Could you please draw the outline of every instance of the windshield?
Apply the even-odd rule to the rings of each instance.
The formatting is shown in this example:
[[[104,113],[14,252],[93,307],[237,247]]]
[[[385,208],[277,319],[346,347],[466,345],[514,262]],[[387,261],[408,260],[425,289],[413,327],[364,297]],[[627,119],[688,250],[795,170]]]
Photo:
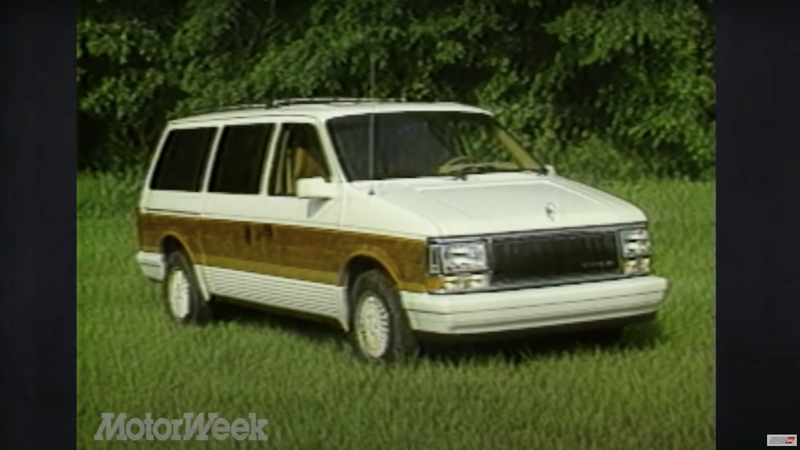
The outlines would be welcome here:
[[[458,112],[398,112],[346,116],[332,119],[327,122],[328,130],[338,157],[347,177],[351,181],[441,176],[463,176],[480,173],[519,171],[542,171],[541,167],[489,114]],[[374,139],[374,155],[369,155],[370,139]]]

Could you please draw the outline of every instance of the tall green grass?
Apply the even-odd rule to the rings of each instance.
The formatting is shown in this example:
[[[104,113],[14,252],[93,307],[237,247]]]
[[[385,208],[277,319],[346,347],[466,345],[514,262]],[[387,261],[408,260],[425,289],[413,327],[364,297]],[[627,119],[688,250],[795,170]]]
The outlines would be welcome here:
[[[325,327],[259,313],[236,312],[206,327],[173,327],[159,305],[157,286],[144,279],[133,259],[136,249],[132,210],[136,203],[140,174],[124,176],[78,176],[78,448],[250,448],[350,450],[399,449],[668,449],[683,450],[713,447],[712,367],[714,258],[712,184],[659,181],[601,184],[602,188],[640,205],[649,215],[657,253],[657,272],[671,281],[667,302],[657,322],[629,328],[620,344],[604,348],[569,336],[557,341],[532,341],[500,348],[463,346],[434,353],[406,366],[384,368],[359,365],[343,350],[340,334]],[[181,418],[184,412],[215,412],[231,420],[254,412],[270,421],[265,428],[270,442],[242,441],[93,441],[103,412],[125,412],[131,417]]]

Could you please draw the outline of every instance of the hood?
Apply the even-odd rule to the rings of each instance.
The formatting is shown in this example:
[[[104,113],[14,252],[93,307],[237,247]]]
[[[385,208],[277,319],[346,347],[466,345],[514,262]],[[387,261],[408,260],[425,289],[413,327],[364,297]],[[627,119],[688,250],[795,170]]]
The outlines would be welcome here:
[[[374,190],[376,199],[419,215],[434,223],[442,236],[451,236],[606,225],[646,221],[642,211],[629,203],[598,190],[557,176],[548,176],[532,173],[492,174],[470,176],[465,180],[450,178],[439,178],[383,181],[374,183]],[[369,185],[360,183],[357,189],[365,191],[369,190]]]

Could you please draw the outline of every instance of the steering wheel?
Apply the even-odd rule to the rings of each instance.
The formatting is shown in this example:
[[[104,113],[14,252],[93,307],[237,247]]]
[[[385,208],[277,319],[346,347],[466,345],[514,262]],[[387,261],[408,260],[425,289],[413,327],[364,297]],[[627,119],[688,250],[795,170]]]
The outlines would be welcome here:
[[[455,157],[448,160],[444,163],[439,166],[440,171],[444,168],[451,167],[455,165],[469,161],[477,161],[477,158],[467,155],[460,155]]]

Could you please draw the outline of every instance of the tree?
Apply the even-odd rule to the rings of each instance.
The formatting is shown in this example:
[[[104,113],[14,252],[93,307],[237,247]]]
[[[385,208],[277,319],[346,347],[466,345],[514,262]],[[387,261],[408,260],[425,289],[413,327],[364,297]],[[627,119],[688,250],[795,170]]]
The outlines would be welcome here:
[[[652,172],[707,177],[714,164],[714,137],[713,29],[707,1],[605,0],[446,0],[424,3],[408,0],[301,0],[290,2],[250,0],[183,0],[110,3],[98,0],[83,3],[79,13],[78,76],[82,130],[92,130],[103,139],[80,147],[86,164],[121,154],[147,154],[166,118],[184,114],[196,108],[235,103],[255,103],[286,96],[383,96],[479,103],[497,110],[502,121],[535,150],[550,155],[570,155],[585,140],[596,139],[627,158],[649,166]],[[374,66],[376,74],[374,85],[369,74]]]

